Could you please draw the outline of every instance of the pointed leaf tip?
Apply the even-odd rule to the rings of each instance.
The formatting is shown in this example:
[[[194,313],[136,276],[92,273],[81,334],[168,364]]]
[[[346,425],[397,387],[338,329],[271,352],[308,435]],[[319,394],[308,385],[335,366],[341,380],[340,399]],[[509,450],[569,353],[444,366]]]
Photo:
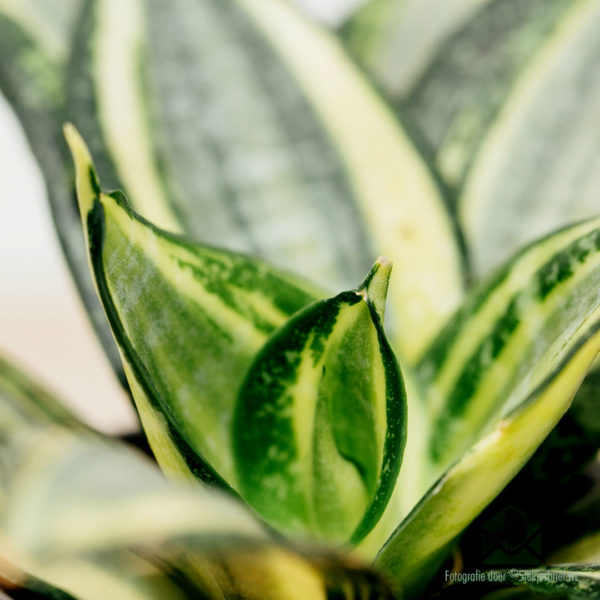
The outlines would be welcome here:
[[[391,266],[389,262],[378,261],[360,286],[331,298],[313,303],[297,313],[272,335],[254,359],[238,395],[233,426],[234,455],[241,494],[269,523],[289,535],[308,535],[334,543],[357,545],[376,525],[391,496],[400,467],[405,444],[406,402],[403,381],[397,362],[384,334],[376,302],[383,308]]]
[[[88,147],[75,126],[70,123],[66,123],[63,127],[63,132],[74,162],[75,170],[75,180],[77,196],[80,212],[84,227],[86,229],[86,217],[100,193],[100,187],[99,182]]]
[[[382,323],[384,322],[385,307],[390,276],[393,266],[393,262],[385,256],[381,256],[376,261],[364,280],[359,287],[358,292],[371,304]]]

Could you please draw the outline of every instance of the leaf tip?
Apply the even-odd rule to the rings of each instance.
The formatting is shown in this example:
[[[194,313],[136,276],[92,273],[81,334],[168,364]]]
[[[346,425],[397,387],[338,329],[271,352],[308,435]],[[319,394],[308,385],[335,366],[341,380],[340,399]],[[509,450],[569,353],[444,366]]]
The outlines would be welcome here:
[[[358,292],[367,300],[371,302],[382,322],[384,318],[385,305],[391,272],[393,267],[392,261],[385,256],[381,256],[376,261],[363,282],[359,287]]]
[[[73,160],[75,168],[75,182],[78,202],[81,216],[85,227],[86,216],[92,208],[94,203],[98,198],[100,194],[100,187],[99,182],[88,147],[79,132],[72,123],[65,123],[63,126],[63,132]]]

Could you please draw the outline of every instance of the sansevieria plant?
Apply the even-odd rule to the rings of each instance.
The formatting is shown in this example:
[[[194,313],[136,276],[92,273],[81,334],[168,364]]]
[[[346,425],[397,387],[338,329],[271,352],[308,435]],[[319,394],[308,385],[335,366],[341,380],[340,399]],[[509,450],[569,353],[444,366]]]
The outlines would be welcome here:
[[[372,0],[335,31],[328,31],[281,0],[0,0],[0,87],[17,112],[43,171],[57,231],[79,291],[117,376],[133,400],[149,447],[145,454],[84,424],[9,361],[0,359],[0,587],[9,598],[277,600],[403,598],[600,598],[600,530],[595,455],[600,447],[600,380],[594,362],[600,348],[600,136],[600,0]]]

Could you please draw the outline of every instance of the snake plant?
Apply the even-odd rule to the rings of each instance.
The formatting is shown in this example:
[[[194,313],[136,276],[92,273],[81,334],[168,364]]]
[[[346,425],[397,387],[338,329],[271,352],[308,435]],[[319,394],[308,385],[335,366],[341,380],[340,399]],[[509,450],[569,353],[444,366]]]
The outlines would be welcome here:
[[[84,304],[116,373],[131,396],[149,447],[148,456],[83,424],[27,375],[0,359],[0,586],[10,598],[282,600],[340,598],[600,598],[600,524],[594,466],[600,442],[599,375],[594,363],[600,347],[600,211],[596,205],[600,0],[371,0],[336,31],[325,30],[282,0],[0,0],[0,87],[19,116],[45,177],[56,228]]]

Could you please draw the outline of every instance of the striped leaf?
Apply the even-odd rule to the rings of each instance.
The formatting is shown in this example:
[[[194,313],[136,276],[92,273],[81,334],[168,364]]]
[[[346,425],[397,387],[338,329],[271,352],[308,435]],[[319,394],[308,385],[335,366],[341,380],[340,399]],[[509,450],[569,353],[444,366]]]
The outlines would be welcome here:
[[[598,287],[600,283],[600,219],[593,219],[562,230],[532,245],[474,290],[468,300],[440,334],[425,358],[418,366],[417,373],[426,391],[427,416],[433,423],[428,456],[436,474],[450,464],[496,421],[518,407],[561,361],[587,334],[590,315],[598,306]]]
[[[125,382],[120,360],[102,309],[94,290],[83,248],[83,239],[72,181],[72,170],[68,151],[61,132],[62,123],[67,119],[65,107],[66,72],[71,38],[84,0],[61,0],[55,3],[44,0],[0,0],[0,54],[4,57],[0,62],[0,92],[8,99],[21,122],[32,150],[42,170],[52,213],[62,248],[95,330],[117,375]]]
[[[203,598],[209,600],[302,600],[309,598],[324,600],[337,592],[339,598],[362,598],[366,589],[375,598],[393,598],[378,576],[360,564],[330,553],[313,551],[301,553],[272,541],[249,513],[229,497],[195,486],[174,485],[166,481],[155,465],[136,451],[80,428],[67,429],[58,403],[4,361],[0,370],[0,471],[0,584],[16,591],[15,597],[94,600],[110,597],[122,600],[182,600]],[[14,417],[20,407],[25,413],[35,406],[32,418]]]
[[[420,368],[420,376],[429,384],[428,408],[437,425],[429,445],[429,457],[433,464],[433,474],[455,459],[469,440],[485,435],[447,470],[395,532],[382,550],[377,561],[409,598],[414,597],[443,561],[456,537],[504,487],[529,458],[569,407],[572,398],[600,348],[600,219],[595,219],[566,229],[531,246],[475,293],[439,338]]]
[[[451,224],[438,191],[425,166],[394,117],[345,54],[334,37],[305,20],[280,0],[150,0],[98,0],[90,2],[81,23],[71,66],[69,115],[89,140],[102,180],[111,187],[121,181],[134,207],[153,223],[173,231],[183,231],[202,242],[256,254],[334,290],[352,286],[372,264],[374,252],[390,256],[396,263],[391,308],[397,327],[399,350],[414,359],[461,298],[462,284],[461,264]]]
[[[230,429],[235,400],[247,368],[272,331],[285,323],[292,314],[315,299],[317,292],[301,282],[258,261],[236,254],[197,244],[155,228],[132,210],[122,194],[102,194],[87,149],[75,129],[67,127],[66,132],[77,168],[77,187],[81,213],[89,244],[90,260],[98,291],[121,352],[136,404],[152,447],[161,465],[169,472],[180,472],[214,480],[224,479],[235,487],[231,452]]]
[[[233,435],[237,471],[242,495],[270,523],[288,533],[309,535],[339,542],[357,543],[372,529],[388,503],[399,469],[405,442],[406,412],[403,383],[395,358],[382,330],[383,307],[391,265],[380,259],[359,288],[313,304],[297,314],[271,337],[255,359],[242,386],[235,412]]]
[[[411,124],[424,150],[454,196],[459,196],[464,180],[489,132],[510,101],[521,75],[525,78],[530,65],[544,52],[545,46],[561,23],[580,2],[573,0],[447,0],[410,1],[406,0],[382,0],[368,4],[347,27],[347,42],[374,77],[390,96],[405,119]],[[544,105],[555,105],[554,95],[551,100],[544,98]],[[479,246],[472,257],[479,262]],[[527,127],[527,138],[533,137],[531,127]],[[539,202],[545,201],[543,193],[538,193]],[[433,20],[431,14],[441,15]],[[507,150],[508,157],[514,151]]]
[[[341,32],[342,38],[358,61],[362,63],[373,78],[393,98],[403,98],[414,86],[444,43],[485,5],[492,0],[370,0],[343,25]]]
[[[598,145],[595,129],[599,115],[598,106],[600,95],[600,46],[598,34],[600,26],[600,1],[588,0],[580,2],[565,2],[569,7],[555,31],[547,39],[518,81],[485,139],[469,174],[460,202],[460,216],[474,261],[475,270],[481,274],[500,262],[519,246],[568,222],[598,214],[596,192],[598,185]]]

